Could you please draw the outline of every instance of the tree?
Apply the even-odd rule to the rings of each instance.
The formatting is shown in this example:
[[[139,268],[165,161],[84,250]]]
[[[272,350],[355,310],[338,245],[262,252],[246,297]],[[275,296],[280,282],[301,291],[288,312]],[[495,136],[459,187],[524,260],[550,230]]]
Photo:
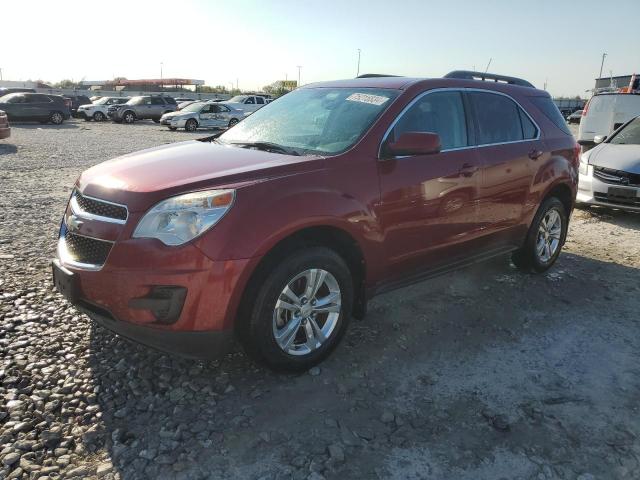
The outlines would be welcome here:
[[[54,89],[55,88],[64,89],[74,89],[78,87],[79,85],[80,84],[69,79],[65,79],[53,84]]]

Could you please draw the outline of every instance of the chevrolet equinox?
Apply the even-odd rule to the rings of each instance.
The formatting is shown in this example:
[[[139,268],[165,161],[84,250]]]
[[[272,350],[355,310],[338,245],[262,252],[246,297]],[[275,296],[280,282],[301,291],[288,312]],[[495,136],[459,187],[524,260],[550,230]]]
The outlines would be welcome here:
[[[308,85],[279,98],[221,134],[124,155],[88,169],[77,180],[60,227],[57,256],[52,265],[55,285],[67,299],[98,323],[123,336],[156,348],[192,357],[207,358],[226,352],[235,335],[251,356],[277,370],[301,371],[323,360],[338,344],[352,316],[361,319],[371,296],[485,259],[510,252],[514,265],[526,271],[543,272],[555,262],[563,245],[576,194],[579,162],[576,143],[548,94],[517,78],[458,71],[434,80],[377,75]]]

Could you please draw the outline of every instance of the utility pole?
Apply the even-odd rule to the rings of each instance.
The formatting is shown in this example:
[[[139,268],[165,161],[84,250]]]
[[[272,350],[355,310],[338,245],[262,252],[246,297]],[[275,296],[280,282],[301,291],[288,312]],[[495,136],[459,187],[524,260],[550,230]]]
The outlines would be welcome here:
[[[0,68],[0,81],[1,81],[3,80],[2,75],[2,68]]]
[[[544,87],[543,89],[546,91],[547,90],[547,86],[548,78],[545,78]]]
[[[607,53],[603,53],[602,55],[601,66],[599,76],[598,78],[602,78],[603,65],[604,65],[605,58],[607,55]]]
[[[161,91],[163,88],[163,62],[160,62],[160,73],[161,87]]]
[[[357,51],[358,51],[357,68],[357,72],[356,77],[360,76],[359,75],[360,64],[361,56],[361,49],[358,48]]]
[[[300,87],[301,77],[301,70],[302,66],[298,65],[297,67],[298,71],[298,85],[296,86]]]
[[[239,78],[237,78],[236,81],[236,90],[240,91],[239,90]]]

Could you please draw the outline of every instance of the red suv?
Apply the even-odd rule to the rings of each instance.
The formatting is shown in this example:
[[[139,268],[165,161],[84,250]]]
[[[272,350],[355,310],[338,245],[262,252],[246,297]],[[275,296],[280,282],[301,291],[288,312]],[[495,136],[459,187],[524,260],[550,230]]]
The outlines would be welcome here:
[[[517,78],[455,71],[444,78],[428,79],[376,76],[309,85],[281,97],[220,135],[136,152],[92,167],[78,178],[60,228],[58,256],[53,265],[55,286],[72,302],[105,328],[148,345],[193,357],[209,357],[227,351],[235,335],[253,357],[276,369],[304,370],[324,359],[343,337],[351,316],[362,317],[371,296],[480,260],[511,252],[514,264],[526,270],[543,272],[555,262],[564,242],[576,192],[579,159],[575,141],[548,94]]]

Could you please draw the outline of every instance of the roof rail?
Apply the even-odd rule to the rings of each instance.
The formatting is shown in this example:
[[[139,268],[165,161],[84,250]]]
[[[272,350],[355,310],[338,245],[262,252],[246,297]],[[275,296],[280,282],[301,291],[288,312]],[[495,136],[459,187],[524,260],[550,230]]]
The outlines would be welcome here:
[[[356,77],[357,78],[367,78],[386,77],[399,77],[398,75],[382,74],[370,73],[372,74],[363,74]]]
[[[444,78],[450,78],[472,80],[490,81],[499,82],[528,87],[535,88],[534,85],[527,81],[519,78],[489,73],[472,71],[460,70],[453,71],[444,76]]]

